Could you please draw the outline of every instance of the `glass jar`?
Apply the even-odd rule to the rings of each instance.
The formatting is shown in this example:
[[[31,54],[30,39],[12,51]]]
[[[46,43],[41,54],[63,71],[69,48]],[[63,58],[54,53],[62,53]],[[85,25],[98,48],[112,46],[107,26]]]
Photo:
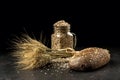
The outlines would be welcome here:
[[[63,20],[59,21],[54,24],[54,32],[51,36],[51,48],[54,49],[58,49],[71,48],[75,48],[76,44],[76,35],[75,34],[70,32],[70,24],[69,24]]]

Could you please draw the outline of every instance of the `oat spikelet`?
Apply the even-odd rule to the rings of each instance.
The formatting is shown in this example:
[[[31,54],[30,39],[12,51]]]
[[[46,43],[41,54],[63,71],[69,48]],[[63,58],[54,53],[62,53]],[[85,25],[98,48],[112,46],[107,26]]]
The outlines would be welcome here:
[[[45,45],[40,42],[38,42],[38,41],[31,38],[27,35],[24,35],[21,39],[13,43],[15,43],[15,47],[16,51],[15,49],[13,56],[17,58],[17,62],[16,63],[18,68],[24,70],[28,69],[32,69],[45,66],[46,64],[50,62],[51,58],[51,56],[47,54],[46,55],[46,50],[49,49],[49,48],[45,46]]]

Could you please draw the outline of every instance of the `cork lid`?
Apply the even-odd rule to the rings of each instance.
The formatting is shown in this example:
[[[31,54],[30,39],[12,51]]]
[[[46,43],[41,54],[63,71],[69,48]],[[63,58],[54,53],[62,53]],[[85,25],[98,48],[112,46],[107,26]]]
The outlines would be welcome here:
[[[59,20],[61,21],[57,21],[56,24],[55,22],[53,26],[57,28],[70,28],[70,24],[68,23],[64,20]]]

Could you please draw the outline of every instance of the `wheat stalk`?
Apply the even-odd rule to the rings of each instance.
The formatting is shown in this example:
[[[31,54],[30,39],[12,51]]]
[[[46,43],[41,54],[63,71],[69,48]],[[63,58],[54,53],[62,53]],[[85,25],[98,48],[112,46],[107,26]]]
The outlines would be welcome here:
[[[34,39],[33,39],[27,35],[24,35],[23,37],[15,42],[14,41],[15,47],[14,45],[15,51],[14,50],[13,55],[16,59],[17,57],[17,63],[16,61],[17,67],[18,68],[23,70],[30,69],[30,70],[33,69],[45,66],[46,64],[51,63],[57,62],[68,61],[64,59],[65,60],[60,60],[60,58],[63,58],[70,57],[74,54],[70,53],[74,50],[70,48],[55,50],[53,50],[44,45],[43,43],[38,41]]]

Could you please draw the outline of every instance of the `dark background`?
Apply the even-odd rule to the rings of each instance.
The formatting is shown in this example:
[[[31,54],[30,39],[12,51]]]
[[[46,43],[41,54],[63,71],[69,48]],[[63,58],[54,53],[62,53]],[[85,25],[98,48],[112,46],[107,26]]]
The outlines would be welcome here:
[[[16,36],[20,37],[23,33],[27,33],[29,35],[33,38],[35,37],[38,41],[40,38],[40,34],[42,33],[44,39],[46,36],[46,40],[45,44],[49,47],[50,47],[50,39],[51,35],[53,32],[53,24],[58,21],[60,20],[64,20],[71,24],[71,32],[74,32],[77,36],[77,46],[75,47],[89,47],[93,46],[102,47],[119,47],[120,43],[119,34],[120,34],[118,20],[118,13],[119,11],[115,8],[117,7],[110,6],[106,5],[108,6],[95,6],[91,7],[91,6],[77,8],[69,9],[70,10],[65,12],[61,10],[63,9],[57,10],[56,8],[56,11],[54,10],[44,8],[44,9],[39,8],[36,9],[31,7],[28,9],[25,8],[24,10],[20,9],[21,8],[16,9],[8,8],[2,11],[0,28],[0,49],[1,51],[5,51],[10,50],[8,49],[14,45],[10,43],[15,37]],[[73,10],[76,9],[75,11]]]
[[[60,79],[69,80],[76,80],[80,79],[91,80],[120,80],[120,75],[119,77],[120,71],[120,38],[119,40],[120,31],[119,27],[120,27],[119,23],[120,19],[119,14],[120,16],[119,9],[119,2],[113,1],[85,1],[84,3],[79,1],[80,2],[75,1],[75,0],[71,3],[72,0],[66,1],[59,0],[53,1],[51,0],[43,2],[42,1],[42,0],[38,2],[33,2],[28,1],[26,2],[18,1],[20,2],[14,1],[5,1],[5,3],[1,2],[0,9],[0,80],[41,80],[39,79],[46,80],[50,80],[48,79],[55,80],[62,80]],[[32,38],[36,37],[37,41],[38,39],[39,41],[41,32],[45,38],[46,35],[46,45],[50,47],[50,37],[53,32],[53,24],[59,20],[63,19],[69,23],[71,24],[71,32],[74,32],[77,36],[77,44],[76,48],[80,49],[93,46],[106,48],[110,50],[111,58],[110,62],[104,67],[100,69],[94,71],[86,72],[66,70],[65,71],[63,70],[49,69],[25,71],[20,71],[16,69],[14,63],[16,60],[10,55],[4,55],[2,54],[6,54],[10,52],[13,45],[11,42],[15,39],[16,39],[16,36],[19,37],[24,33],[28,34]]]

